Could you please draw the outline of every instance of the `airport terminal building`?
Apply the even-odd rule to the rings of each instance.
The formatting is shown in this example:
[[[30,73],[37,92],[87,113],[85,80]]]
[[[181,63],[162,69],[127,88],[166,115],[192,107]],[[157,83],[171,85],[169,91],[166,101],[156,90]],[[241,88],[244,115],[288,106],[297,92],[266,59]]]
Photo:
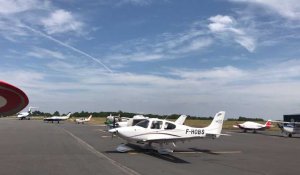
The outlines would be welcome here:
[[[286,115],[283,115],[283,120],[286,122],[300,122],[300,114],[290,114]]]

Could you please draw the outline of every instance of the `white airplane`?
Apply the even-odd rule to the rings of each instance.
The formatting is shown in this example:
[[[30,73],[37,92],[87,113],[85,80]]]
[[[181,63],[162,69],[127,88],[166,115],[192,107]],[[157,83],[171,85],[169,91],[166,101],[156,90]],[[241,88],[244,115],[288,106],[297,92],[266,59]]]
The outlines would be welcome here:
[[[247,121],[243,123],[239,124],[237,122],[237,125],[233,125],[234,128],[239,128],[243,130],[245,132],[249,131],[247,130],[252,130],[254,134],[255,133],[256,133],[257,130],[261,130],[270,129],[268,128],[272,127],[271,120],[269,120],[264,124],[262,124],[250,121]]]
[[[30,120],[31,114],[31,110],[34,108],[38,108],[36,107],[30,107],[32,106],[29,107],[27,112],[20,112],[17,116],[18,119],[21,120],[25,119]]]
[[[136,115],[131,118],[127,118],[127,121],[124,121],[116,122],[115,127],[125,127],[132,126],[138,123],[139,122],[149,118],[150,117],[146,117],[142,115]]]
[[[116,122],[115,125],[115,127],[124,127],[133,126],[137,124],[139,122],[150,118],[148,117],[146,117],[142,115],[136,115],[131,118],[127,118],[127,121]],[[187,117],[186,115],[181,115],[175,122],[176,124],[180,124],[183,125]]]
[[[69,118],[71,114],[71,112],[70,112],[65,116],[55,116],[44,118],[44,121],[48,122],[52,122],[52,124],[55,120],[58,124],[61,120],[62,121],[69,119]]]
[[[276,121],[271,121],[277,123],[278,126],[281,130],[283,134],[289,137],[292,137],[293,134],[300,134],[300,122],[292,122]]]
[[[82,123],[80,124],[83,124],[86,122],[89,122],[91,120],[92,116],[91,114],[88,118],[79,118],[74,121],[78,124]]]
[[[115,134],[129,143],[137,144],[145,144],[145,148],[151,149],[155,149],[151,144],[155,143],[159,144],[158,153],[163,154],[168,154],[173,152],[173,150],[168,148],[163,148],[164,144],[172,143],[175,148],[175,142],[183,142],[188,140],[197,139],[208,137],[213,138],[217,138],[221,135],[227,135],[225,134],[221,134],[221,132],[225,115],[225,111],[219,111],[215,116],[213,120],[209,126],[202,128],[197,128],[191,127],[174,122],[153,118],[142,121],[138,123],[134,126],[110,129],[109,132]],[[117,151],[122,152],[127,152],[133,149],[123,144],[122,144],[117,147]]]

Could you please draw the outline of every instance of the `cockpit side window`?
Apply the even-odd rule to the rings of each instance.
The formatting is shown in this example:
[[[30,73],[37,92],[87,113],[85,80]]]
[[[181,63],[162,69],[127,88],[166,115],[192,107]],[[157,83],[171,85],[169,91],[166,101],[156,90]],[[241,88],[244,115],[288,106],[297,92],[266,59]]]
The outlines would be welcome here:
[[[166,122],[164,126],[164,129],[168,130],[173,129],[177,128],[175,127],[177,126],[171,123],[167,122]]]
[[[139,126],[144,128],[148,128],[149,122],[149,120],[144,120],[139,122],[134,126]]]
[[[159,121],[153,120],[151,125],[151,129],[161,129],[162,127],[162,121]]]

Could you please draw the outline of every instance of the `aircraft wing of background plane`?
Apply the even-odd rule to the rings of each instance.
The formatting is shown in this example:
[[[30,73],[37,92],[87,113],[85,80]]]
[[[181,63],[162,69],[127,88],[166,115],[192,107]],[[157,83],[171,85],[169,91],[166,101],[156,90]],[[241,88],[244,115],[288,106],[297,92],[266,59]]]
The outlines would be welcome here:
[[[291,123],[300,124],[300,122],[292,122],[280,121],[276,120],[278,121],[273,121],[271,122],[278,123],[288,124]]]

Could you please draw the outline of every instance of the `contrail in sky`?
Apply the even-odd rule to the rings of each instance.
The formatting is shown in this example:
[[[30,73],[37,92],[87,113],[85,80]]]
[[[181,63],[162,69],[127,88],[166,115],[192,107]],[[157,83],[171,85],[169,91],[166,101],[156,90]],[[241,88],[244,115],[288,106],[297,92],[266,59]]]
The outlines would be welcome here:
[[[103,63],[103,62],[96,58],[92,56],[87,53],[80,50],[61,41],[56,39],[51,36],[39,31],[28,26],[23,24],[19,24],[19,26],[27,29],[42,36],[59,44],[60,45],[61,45],[69,49],[73,50],[73,51],[83,55],[89,58],[103,66],[105,69],[111,73],[113,73],[112,69],[111,69]]]

